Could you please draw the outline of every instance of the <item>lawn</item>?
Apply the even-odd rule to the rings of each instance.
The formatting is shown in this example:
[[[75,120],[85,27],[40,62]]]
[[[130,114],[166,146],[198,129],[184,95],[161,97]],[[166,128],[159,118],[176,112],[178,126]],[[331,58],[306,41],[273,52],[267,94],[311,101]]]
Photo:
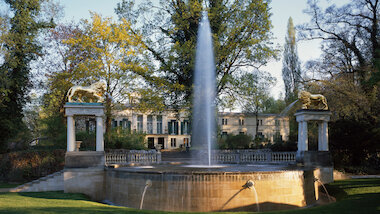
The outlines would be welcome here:
[[[81,194],[66,194],[62,192],[42,192],[40,193],[0,193],[0,213],[96,213],[122,213],[129,212],[158,213],[155,211],[142,211],[134,209],[122,207],[116,207],[90,201],[87,197]],[[338,202],[327,205],[305,209],[292,210],[276,212],[267,212],[270,213],[318,213],[367,213],[380,213],[380,179],[352,179],[350,180],[338,181],[328,185],[329,192],[337,198]]]

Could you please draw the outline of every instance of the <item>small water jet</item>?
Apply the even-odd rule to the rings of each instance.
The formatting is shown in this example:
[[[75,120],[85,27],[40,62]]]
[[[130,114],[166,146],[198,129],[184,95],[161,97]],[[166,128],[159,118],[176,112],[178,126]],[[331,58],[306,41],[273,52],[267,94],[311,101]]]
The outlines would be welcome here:
[[[258,199],[258,195],[255,187],[254,186],[255,183],[251,180],[248,180],[246,184],[244,185],[248,188],[253,190],[251,191],[253,191],[255,195],[255,199],[257,207],[257,212],[260,212],[260,209]]]
[[[285,108],[279,115],[282,116],[288,115],[287,114],[290,110],[299,100],[298,99],[296,100],[290,104],[286,107]]]
[[[152,186],[152,181],[148,179],[146,182],[142,195],[141,201],[140,204],[140,210],[142,209],[145,195],[147,188]]]
[[[331,203],[331,201],[332,201],[330,196],[325,186],[318,178],[314,178],[314,180],[320,184],[323,188],[325,192],[328,197],[329,203]]]

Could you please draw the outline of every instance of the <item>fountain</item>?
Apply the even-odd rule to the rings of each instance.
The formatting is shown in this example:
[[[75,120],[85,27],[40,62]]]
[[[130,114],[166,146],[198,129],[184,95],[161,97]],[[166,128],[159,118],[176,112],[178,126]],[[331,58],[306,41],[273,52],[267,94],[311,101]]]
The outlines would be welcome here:
[[[212,42],[211,31],[207,13],[203,12],[202,18],[199,26],[196,53],[196,58],[194,78],[194,90],[193,115],[192,144],[193,150],[197,150],[197,152],[193,152],[193,160],[196,160],[202,164],[211,165],[211,150],[215,141],[215,108],[214,104],[216,87],[215,74],[215,66]],[[207,155],[205,155],[201,151],[207,151]]]
[[[204,11],[199,28],[194,83],[194,95],[192,149],[197,150],[192,157],[196,160],[188,164],[198,164],[199,165],[161,164],[153,164],[149,166],[138,166],[106,167],[105,172],[99,163],[96,172],[91,171],[91,166],[87,168],[81,166],[72,169],[65,174],[65,192],[80,192],[89,195],[92,199],[106,201],[113,204],[136,208],[153,210],[202,212],[217,211],[262,211],[288,209],[309,206],[316,203],[316,192],[314,178],[316,169],[312,166],[305,167],[294,164],[286,164],[250,165],[237,164],[225,165],[215,165],[212,161],[211,151],[215,136],[215,109],[214,105],[215,91],[215,69],[209,20]],[[83,187],[84,182],[89,184]]]
[[[141,208],[143,200],[148,201],[144,205],[145,209],[172,211],[262,211],[306,206],[315,203],[314,175],[312,169],[306,169],[292,165],[278,165],[267,167],[258,167],[254,165],[217,165],[212,162],[211,152],[215,138],[215,108],[214,104],[216,87],[215,68],[210,26],[206,12],[203,12],[199,28],[196,55],[196,59],[194,79],[194,94],[192,144],[192,165],[168,165],[160,164],[149,168],[133,167],[107,168],[106,173],[106,199],[112,203],[132,207]],[[150,180],[149,189],[145,181]],[[142,198],[136,197],[143,192]]]

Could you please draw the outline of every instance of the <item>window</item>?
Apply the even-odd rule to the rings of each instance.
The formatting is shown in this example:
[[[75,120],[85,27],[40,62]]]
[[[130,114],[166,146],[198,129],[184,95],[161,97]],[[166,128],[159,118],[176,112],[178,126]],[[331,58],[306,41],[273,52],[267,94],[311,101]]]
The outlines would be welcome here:
[[[229,134],[226,132],[222,132],[222,136],[227,136]]]
[[[239,135],[244,135],[246,133],[244,132],[239,132]]]
[[[273,138],[274,142],[278,143],[276,142],[282,142],[282,134],[281,136],[280,132],[276,132],[274,136],[274,140]]]
[[[127,119],[123,119],[122,121],[123,127],[122,125],[123,129],[126,129],[130,131],[131,129],[131,121],[130,121]]]
[[[222,120],[222,125],[227,125],[227,120],[228,119],[224,118]]]
[[[190,146],[189,142],[189,138],[184,138],[184,145],[185,147],[189,147]]]
[[[171,138],[171,147],[177,147],[176,142],[176,138]]]
[[[264,140],[265,136],[261,133],[263,132],[258,132],[257,136],[260,140]]]
[[[152,115],[148,115],[147,120],[147,133],[149,134],[153,134],[153,119]]]
[[[262,119],[258,119],[257,121],[257,125],[258,125],[262,126],[263,124],[263,120]]]
[[[244,119],[239,119],[239,124],[240,126],[244,125]]]
[[[159,115],[157,117],[157,134],[162,134],[162,117],[163,116]]]
[[[118,127],[117,126],[117,121],[113,119],[112,120],[112,128]]]
[[[280,121],[279,120],[275,120],[275,126],[280,126]]]
[[[186,135],[190,133],[190,122],[187,120],[183,120],[185,121],[181,122],[181,134],[182,134]]]
[[[143,116],[142,115],[138,115],[137,120],[137,131],[139,132],[143,132]]]
[[[178,122],[175,120],[170,120],[172,121],[168,122],[168,130],[170,135],[178,135]]]

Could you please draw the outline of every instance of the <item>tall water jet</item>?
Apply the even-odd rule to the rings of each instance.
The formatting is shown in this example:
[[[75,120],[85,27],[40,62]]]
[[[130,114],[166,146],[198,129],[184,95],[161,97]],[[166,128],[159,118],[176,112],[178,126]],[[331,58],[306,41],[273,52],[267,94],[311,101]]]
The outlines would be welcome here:
[[[215,102],[216,82],[214,57],[210,24],[208,19],[207,12],[203,12],[201,21],[199,25],[197,41],[194,79],[193,102],[193,111],[192,146],[196,151],[193,159],[199,161],[203,164],[211,165],[211,152],[215,139],[216,126],[215,125],[215,107],[214,100]],[[207,155],[204,154],[203,151],[207,151]]]

